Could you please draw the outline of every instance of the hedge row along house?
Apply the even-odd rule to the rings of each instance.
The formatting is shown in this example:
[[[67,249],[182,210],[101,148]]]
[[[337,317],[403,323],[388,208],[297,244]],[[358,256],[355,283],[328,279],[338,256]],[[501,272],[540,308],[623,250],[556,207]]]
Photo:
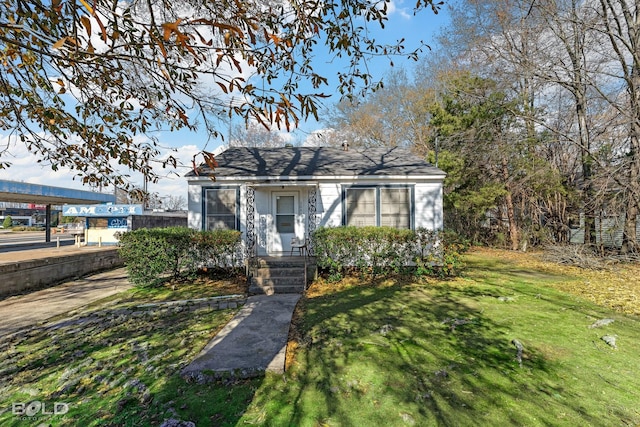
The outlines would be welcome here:
[[[188,227],[201,230],[221,228],[241,230],[244,244],[250,255],[282,257],[295,253],[296,243],[307,242],[318,227],[331,227],[347,225],[364,226],[386,226],[414,229],[422,227],[434,230],[443,228],[443,183],[445,173],[408,150],[400,148],[382,148],[355,150],[323,147],[243,148],[228,148],[216,157],[218,165],[214,170],[202,165],[197,175],[194,170],[188,174]]]

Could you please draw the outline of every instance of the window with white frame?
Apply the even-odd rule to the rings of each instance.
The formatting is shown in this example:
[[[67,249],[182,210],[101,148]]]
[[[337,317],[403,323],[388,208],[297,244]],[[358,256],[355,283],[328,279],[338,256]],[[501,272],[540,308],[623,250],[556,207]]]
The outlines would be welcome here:
[[[388,226],[396,228],[411,228],[412,222],[412,190],[408,185],[401,187],[350,187],[345,189],[344,197],[345,207],[345,224],[353,226]]]
[[[237,229],[237,203],[238,193],[236,188],[222,188],[218,189],[209,189],[205,190],[205,214],[206,222],[205,227],[207,230],[220,229]]]

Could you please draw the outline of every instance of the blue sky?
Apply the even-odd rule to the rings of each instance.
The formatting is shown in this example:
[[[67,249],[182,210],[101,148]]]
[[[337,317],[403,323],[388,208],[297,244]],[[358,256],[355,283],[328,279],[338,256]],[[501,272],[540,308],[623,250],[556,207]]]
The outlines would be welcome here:
[[[402,38],[406,39],[405,46],[409,51],[418,46],[421,40],[432,45],[434,35],[449,22],[445,7],[436,15],[430,10],[425,10],[413,17],[414,0],[395,0],[389,4],[389,19],[384,30],[379,30],[377,24],[370,25],[373,37],[380,43],[393,43]],[[9,149],[14,157],[11,159],[13,166],[7,170],[0,170],[0,179],[4,179],[87,190],[78,179],[72,180],[73,173],[67,170],[54,172],[45,167],[41,167],[35,163],[35,157],[27,153],[24,147],[14,146]],[[197,132],[180,131],[171,133],[167,132],[156,135],[163,146],[177,150],[177,155],[188,165],[192,156],[204,147],[209,137],[201,131]],[[186,195],[186,181],[182,176],[189,170],[186,166],[175,171],[164,173],[169,175],[158,183],[149,185],[149,190],[164,195]],[[300,128],[291,135],[293,140],[302,142],[308,133],[321,129],[323,125],[312,119],[300,124]],[[388,58],[379,58],[369,62],[369,70],[377,80],[390,71]],[[318,73],[331,79],[336,73],[337,64],[318,57],[315,68]],[[409,70],[415,65],[414,61],[395,58],[393,62],[396,68],[402,67]],[[207,151],[212,151],[222,144],[222,140],[212,140],[206,146]],[[338,102],[339,96],[335,95],[324,102],[327,107]],[[6,134],[0,133],[0,146],[7,143]],[[321,91],[329,94],[336,93],[335,88],[327,87]],[[141,177],[133,175],[130,179],[133,183],[142,182]],[[429,51],[425,50],[422,55],[428,57]]]

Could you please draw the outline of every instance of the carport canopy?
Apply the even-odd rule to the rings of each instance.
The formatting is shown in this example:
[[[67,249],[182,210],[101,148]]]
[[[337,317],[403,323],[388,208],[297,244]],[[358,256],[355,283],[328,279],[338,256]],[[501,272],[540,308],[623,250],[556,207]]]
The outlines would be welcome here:
[[[97,203],[95,204],[108,203],[115,203],[116,198],[114,194],[106,194],[83,190],[79,190],[13,181],[4,180],[0,180],[0,201],[5,202],[28,203],[47,205],[80,204]]]
[[[0,180],[0,202],[30,203],[43,205],[47,205],[46,224],[46,241],[50,242],[50,226],[49,222],[50,210],[51,205],[76,204],[94,204],[115,203],[116,199],[115,194],[108,194],[89,191],[72,189],[20,182],[5,180]]]

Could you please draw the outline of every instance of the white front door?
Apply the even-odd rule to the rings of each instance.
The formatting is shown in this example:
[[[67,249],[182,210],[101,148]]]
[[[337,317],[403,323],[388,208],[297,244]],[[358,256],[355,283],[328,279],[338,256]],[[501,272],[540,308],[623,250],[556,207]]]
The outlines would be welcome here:
[[[272,212],[273,218],[270,236],[269,253],[273,255],[278,255],[282,254],[287,255],[291,252],[291,239],[296,236],[296,227],[298,212],[298,192],[274,192],[272,195]]]

